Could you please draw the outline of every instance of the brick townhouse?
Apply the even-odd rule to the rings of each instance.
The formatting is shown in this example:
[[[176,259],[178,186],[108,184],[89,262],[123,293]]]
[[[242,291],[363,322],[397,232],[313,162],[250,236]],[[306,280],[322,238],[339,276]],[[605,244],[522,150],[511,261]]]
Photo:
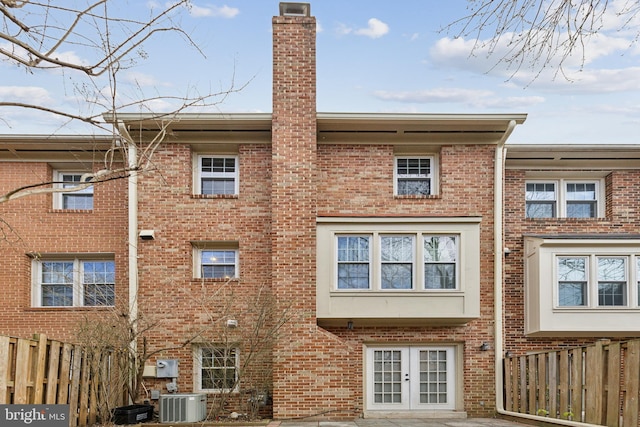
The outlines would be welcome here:
[[[0,302],[0,333],[19,336],[42,332],[61,340],[75,340],[78,322],[89,316],[100,316],[121,302],[151,326],[145,336],[150,349],[167,349],[153,358],[178,360],[177,391],[204,392],[212,397],[230,386],[238,403],[246,390],[267,390],[273,418],[310,417],[340,418],[395,416],[491,416],[501,403],[501,356],[608,337],[638,335],[628,315],[637,315],[639,303],[638,160],[633,147],[587,148],[583,146],[529,146],[506,143],[513,129],[525,121],[525,114],[400,114],[326,113],[316,112],[315,20],[306,4],[281,4],[280,15],[273,18],[273,110],[271,114],[184,114],[168,122],[133,114],[117,117],[124,140],[147,141],[164,125],[169,135],[153,155],[151,166],[133,178],[98,183],[79,192],[32,195],[0,205],[5,237],[0,246],[5,290]],[[86,172],[99,169],[111,139],[4,135],[0,137],[0,190],[4,193],[24,184],[57,181],[74,187]],[[250,336],[272,330],[274,340],[261,342],[265,351],[255,352]],[[148,374],[145,388],[166,391],[167,380]],[[231,382],[252,350],[256,353],[239,384]]]

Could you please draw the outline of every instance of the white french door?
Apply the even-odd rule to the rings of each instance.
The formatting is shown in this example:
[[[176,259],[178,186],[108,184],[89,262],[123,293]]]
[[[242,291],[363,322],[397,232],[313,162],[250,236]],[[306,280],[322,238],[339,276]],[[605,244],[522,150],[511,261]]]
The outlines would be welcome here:
[[[430,347],[404,346],[402,347],[367,347],[366,369],[367,405],[367,410],[401,411],[412,410],[455,410],[455,356],[453,347]]]

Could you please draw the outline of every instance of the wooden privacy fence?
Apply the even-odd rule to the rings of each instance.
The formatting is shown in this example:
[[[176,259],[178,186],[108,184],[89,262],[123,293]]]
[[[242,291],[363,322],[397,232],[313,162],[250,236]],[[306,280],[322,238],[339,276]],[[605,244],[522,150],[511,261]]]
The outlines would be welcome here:
[[[631,341],[611,343],[607,341],[599,341],[595,345],[517,356],[506,357],[504,362],[505,380],[505,408],[509,411],[608,426],[613,427],[638,427],[640,368],[640,339]]]
[[[40,335],[32,339],[23,339],[4,336],[0,336],[0,404],[69,404],[69,425],[82,427],[92,425],[109,414],[112,408],[123,402],[123,389],[118,389],[117,372],[114,355],[108,351],[98,351],[79,346],[47,339],[46,335]]]

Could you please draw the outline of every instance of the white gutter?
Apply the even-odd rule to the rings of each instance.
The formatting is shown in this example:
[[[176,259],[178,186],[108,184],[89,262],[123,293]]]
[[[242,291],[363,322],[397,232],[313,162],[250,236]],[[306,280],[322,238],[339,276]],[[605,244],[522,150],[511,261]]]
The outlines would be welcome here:
[[[503,365],[504,344],[503,339],[503,283],[504,229],[503,224],[504,174],[504,163],[506,155],[505,143],[517,124],[515,120],[511,120],[503,136],[496,147],[495,155],[494,174],[494,250],[495,254],[494,258],[494,336],[495,380],[496,410],[498,414],[559,425],[575,427],[603,427],[598,425],[527,414],[509,411],[504,408],[503,384],[504,384]]]

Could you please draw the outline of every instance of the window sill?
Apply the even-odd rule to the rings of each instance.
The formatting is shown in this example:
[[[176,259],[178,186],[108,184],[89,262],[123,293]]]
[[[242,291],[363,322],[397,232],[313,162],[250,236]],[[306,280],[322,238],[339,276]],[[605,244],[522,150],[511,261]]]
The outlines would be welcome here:
[[[194,199],[238,199],[240,195],[236,194],[215,194],[211,195],[199,194],[193,194],[190,196]]]
[[[537,222],[588,222],[605,221],[608,219],[604,217],[582,218],[558,217],[550,218],[532,218],[526,217],[525,219],[526,221]]]
[[[424,200],[437,199],[441,199],[441,196],[436,194],[437,195],[394,195],[394,199],[405,200]]]
[[[48,212],[53,213],[68,213],[85,214],[89,214],[94,212],[94,210],[92,209],[52,209]]]
[[[221,283],[234,282],[238,282],[241,280],[238,278],[192,278],[190,283]]]
[[[102,311],[113,310],[115,306],[84,306],[54,307],[29,307],[25,309],[25,311],[32,312],[63,312],[72,310],[75,311]]]

